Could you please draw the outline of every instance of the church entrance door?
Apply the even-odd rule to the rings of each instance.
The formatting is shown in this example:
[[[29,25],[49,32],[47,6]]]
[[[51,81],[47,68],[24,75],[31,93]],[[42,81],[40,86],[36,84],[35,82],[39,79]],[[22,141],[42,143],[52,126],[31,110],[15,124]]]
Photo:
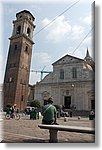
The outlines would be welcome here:
[[[64,104],[65,108],[70,109],[71,103],[71,96],[65,96],[64,99]]]

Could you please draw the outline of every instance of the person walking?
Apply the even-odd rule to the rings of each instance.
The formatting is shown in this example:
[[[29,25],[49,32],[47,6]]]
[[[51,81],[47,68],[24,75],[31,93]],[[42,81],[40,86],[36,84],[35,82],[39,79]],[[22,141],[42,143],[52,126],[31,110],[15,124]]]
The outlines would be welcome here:
[[[49,124],[49,125],[53,124],[57,124],[56,119],[57,121],[57,112],[56,107],[52,105],[53,101],[52,97],[49,97],[47,101],[47,104],[43,106],[42,113],[43,117],[42,122],[42,124]]]

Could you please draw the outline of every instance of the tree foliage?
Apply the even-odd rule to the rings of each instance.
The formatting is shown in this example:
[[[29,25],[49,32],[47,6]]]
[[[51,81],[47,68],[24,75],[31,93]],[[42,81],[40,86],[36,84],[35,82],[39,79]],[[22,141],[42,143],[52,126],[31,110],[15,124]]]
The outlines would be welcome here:
[[[35,107],[40,108],[41,106],[39,101],[37,100],[35,100],[31,102],[30,105],[31,107]]]
[[[61,109],[61,106],[59,105],[53,105],[55,106],[57,110]]]

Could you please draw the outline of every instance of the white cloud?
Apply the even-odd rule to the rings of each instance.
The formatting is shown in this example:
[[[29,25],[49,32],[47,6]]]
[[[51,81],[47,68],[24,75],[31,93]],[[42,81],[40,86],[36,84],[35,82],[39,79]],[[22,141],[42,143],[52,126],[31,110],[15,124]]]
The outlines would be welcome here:
[[[55,21],[51,23],[52,20],[51,20],[47,18],[46,18],[42,21],[43,27],[44,27],[49,24],[49,26],[50,27],[46,28],[47,33],[47,37],[45,37],[49,40],[53,41],[55,43],[60,42],[64,40],[66,40],[64,39],[70,37],[70,39],[73,38],[71,39],[76,39],[74,38],[78,39],[80,38],[84,31],[84,28],[82,26],[76,25],[71,25],[66,19],[63,15],[59,17],[55,20]],[[72,36],[69,36],[70,35]]]
[[[91,15],[89,15],[85,17],[84,20],[85,23],[90,25],[91,23]]]
[[[79,19],[85,23],[85,24],[90,25],[91,25],[92,20],[92,16],[91,11],[88,15],[82,18]]]
[[[66,34],[71,32],[71,25],[66,21],[64,16],[62,16],[58,17],[53,23],[51,23],[49,28],[47,28],[48,33],[47,38],[47,39],[51,40],[56,43],[56,42],[60,42],[66,35]],[[51,22],[52,21],[46,18],[42,21],[43,26],[45,26]]]
[[[49,53],[43,52],[38,52],[40,53],[35,53],[33,57],[35,57],[32,59],[37,60],[38,63],[38,59],[40,64],[42,63],[43,64],[52,62],[51,61],[51,57],[47,54]]]
[[[82,26],[74,25],[72,28],[72,38],[75,39],[80,39],[80,38],[84,32],[84,28]]]

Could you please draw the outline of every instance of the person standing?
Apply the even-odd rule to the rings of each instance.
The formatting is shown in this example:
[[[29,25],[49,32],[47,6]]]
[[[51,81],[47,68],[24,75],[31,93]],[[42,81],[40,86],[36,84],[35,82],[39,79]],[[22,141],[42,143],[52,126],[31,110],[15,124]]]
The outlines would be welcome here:
[[[43,117],[42,122],[42,124],[50,124],[48,125],[53,124],[58,124],[56,123],[57,117],[57,112],[56,107],[52,105],[53,101],[52,97],[49,97],[47,101],[47,104],[43,106],[42,113]]]

